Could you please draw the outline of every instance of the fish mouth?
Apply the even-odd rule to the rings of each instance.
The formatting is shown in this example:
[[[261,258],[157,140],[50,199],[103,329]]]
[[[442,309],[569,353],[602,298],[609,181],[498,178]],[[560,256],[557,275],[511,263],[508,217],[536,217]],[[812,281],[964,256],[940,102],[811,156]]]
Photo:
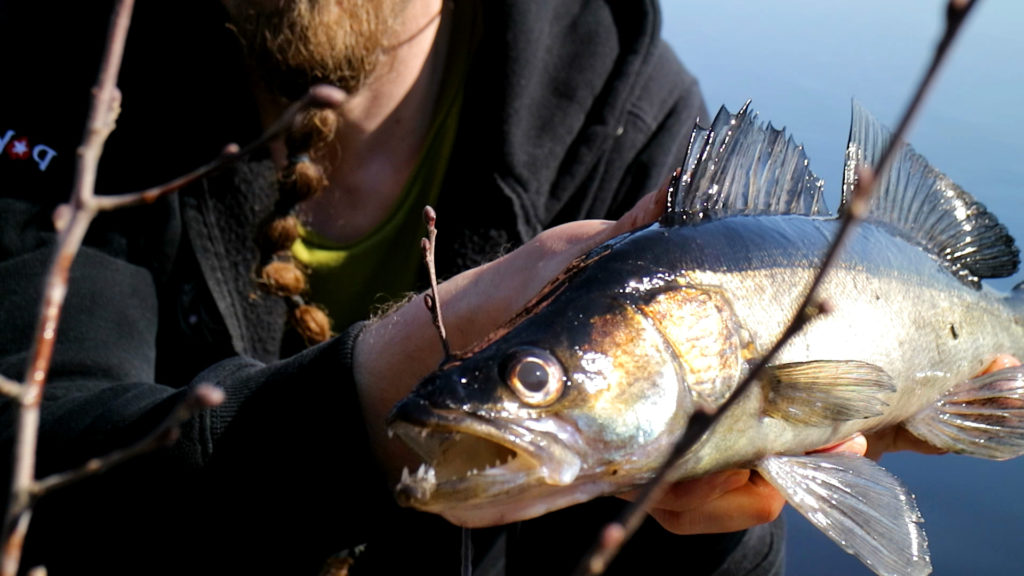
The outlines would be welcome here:
[[[545,494],[557,493],[573,484],[581,471],[581,459],[560,436],[572,438],[576,435],[563,424],[548,419],[545,431],[528,428],[490,414],[476,414],[462,410],[438,410],[419,398],[410,397],[397,406],[390,419],[389,435],[397,435],[426,461],[414,472],[404,469],[395,493],[399,504],[439,514],[462,526],[485,526],[505,523],[539,515],[552,508],[546,504]]]

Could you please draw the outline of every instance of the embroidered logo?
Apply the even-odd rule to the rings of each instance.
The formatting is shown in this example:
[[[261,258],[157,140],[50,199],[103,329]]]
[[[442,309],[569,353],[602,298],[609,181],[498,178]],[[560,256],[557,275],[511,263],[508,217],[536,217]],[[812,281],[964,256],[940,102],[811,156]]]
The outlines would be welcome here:
[[[16,134],[14,130],[7,130],[0,138],[0,154],[5,153],[10,158],[14,160],[25,160],[30,159],[34,161],[40,171],[45,171],[53,159],[58,154],[55,150],[44,144],[31,145],[27,137],[21,136],[15,138]]]

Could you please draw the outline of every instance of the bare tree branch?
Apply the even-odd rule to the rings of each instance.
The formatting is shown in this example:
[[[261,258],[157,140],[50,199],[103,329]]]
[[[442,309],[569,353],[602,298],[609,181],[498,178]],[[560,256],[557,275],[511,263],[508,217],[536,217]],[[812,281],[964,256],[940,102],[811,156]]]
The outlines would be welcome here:
[[[16,574],[19,567],[21,554],[24,544],[24,540],[32,514],[32,509],[29,507],[13,518],[16,524],[10,531],[10,536],[3,541],[3,556],[0,568],[4,574]]]
[[[696,412],[666,460],[619,519],[606,525],[597,541],[577,568],[576,574],[602,574],[621,548],[641,525],[647,514],[646,510],[668,483],[667,474],[680,457],[696,444],[704,434],[756,381],[762,369],[768,365],[786,343],[804,327],[811,318],[827,311],[827,303],[817,301],[817,294],[825,277],[834,264],[852,230],[867,212],[874,189],[875,175],[886,173],[893,159],[900,149],[907,131],[966,17],[977,1],[973,0],[950,0],[947,9],[946,26],[928,67],[877,165],[872,168],[861,168],[852,196],[847,200],[839,229],[795,316],[770,350],[753,365],[747,376],[716,410]]]
[[[58,249],[50,265],[40,314],[26,372],[26,381],[18,398],[19,406],[9,509],[3,527],[3,561],[0,570],[3,576],[15,576],[20,562],[21,550],[30,520],[38,435],[40,405],[52,357],[59,317],[67,291],[67,280],[72,260],[95,212],[85,209],[75,211],[58,233]],[[134,0],[118,0],[113,11],[110,29],[87,123],[83,144],[77,151],[76,177],[71,200],[72,207],[82,207],[93,194],[97,166],[106,138],[111,131],[120,108],[120,94],[115,85],[120,67]]]
[[[124,194],[96,196],[90,202],[96,211],[108,211],[116,209],[152,203],[161,197],[178,190],[194,182],[237,159],[240,155],[240,150],[237,144],[227,144],[217,158],[185,175],[164,184],[152,187],[136,192]]]
[[[21,393],[22,387],[19,383],[0,374],[0,394],[16,400],[20,397]]]
[[[324,85],[312,87],[304,97],[287,108],[285,112],[258,140],[241,150],[234,144],[228,145],[217,159],[171,182],[135,193],[96,197],[95,186],[98,164],[107,138],[114,128],[120,110],[121,96],[116,84],[134,4],[134,0],[118,0],[113,11],[105,49],[81,146],[77,150],[76,174],[69,202],[58,207],[53,216],[55,229],[58,233],[55,252],[46,277],[42,303],[24,383],[18,384],[6,378],[0,379],[0,391],[19,403],[9,504],[3,524],[1,576],[13,576],[17,573],[34,501],[43,493],[104,470],[138,454],[173,440],[178,424],[197,410],[218,404],[223,394],[201,387],[175,412],[175,416],[135,446],[90,461],[81,468],[35,482],[35,472],[41,402],[52,359],[60,316],[67,292],[71,265],[95,216],[102,211],[152,202],[251,152],[292,127],[299,113],[308,108],[337,107],[347,96],[341,89]]]
[[[423,213],[424,221],[427,227],[427,237],[421,239],[421,250],[428,273],[431,288],[429,293],[424,295],[424,302],[431,315],[435,328],[439,336],[444,355],[444,361],[451,359],[451,349],[447,338],[437,294],[438,294],[434,254],[436,235],[436,213],[431,206],[425,206]]]
[[[294,127],[298,115],[307,109],[334,108],[340,105],[348,95],[342,90],[334,86],[326,85],[318,85],[312,87],[302,98],[290,105],[274,123],[256,140],[241,149],[235,144],[228,144],[217,158],[185,175],[164,184],[136,192],[118,195],[93,196],[89,202],[95,211],[105,211],[137,205],[150,203],[242,158]]]

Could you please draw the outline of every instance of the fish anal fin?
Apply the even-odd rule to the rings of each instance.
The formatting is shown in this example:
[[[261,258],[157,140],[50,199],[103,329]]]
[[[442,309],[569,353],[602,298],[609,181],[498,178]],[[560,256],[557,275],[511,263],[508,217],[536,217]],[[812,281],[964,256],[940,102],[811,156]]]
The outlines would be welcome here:
[[[855,556],[879,575],[924,575],[932,572],[926,537],[920,525],[922,521],[913,496],[897,478],[870,459],[851,454],[838,452],[796,456],[773,456],[763,459],[756,464],[757,470],[780,491],[791,505],[842,548]]]
[[[996,371],[958,384],[935,403],[907,420],[903,425],[914,435],[938,448],[961,454],[996,460],[1008,459],[1024,454],[1024,367],[1016,366]]]
[[[823,360],[775,365],[767,368],[764,386],[764,415],[807,425],[828,426],[837,422],[881,416],[888,405],[881,396],[896,390],[893,380],[885,370],[873,364],[850,360]]]

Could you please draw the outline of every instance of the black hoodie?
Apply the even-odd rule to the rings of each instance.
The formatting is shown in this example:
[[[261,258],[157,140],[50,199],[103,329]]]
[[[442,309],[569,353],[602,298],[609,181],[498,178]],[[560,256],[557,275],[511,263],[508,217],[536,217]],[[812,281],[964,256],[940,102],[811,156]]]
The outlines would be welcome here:
[[[26,567],[44,563],[52,573],[315,574],[328,555],[365,544],[352,573],[392,573],[425,567],[432,573],[456,573],[460,562],[460,531],[436,517],[397,508],[370,451],[351,373],[350,352],[359,324],[320,346],[281,359],[284,307],[277,298],[250,298],[255,261],[254,228],[277,198],[264,164],[253,163],[213,177],[153,205],[103,216],[95,223],[74,267],[44,404],[39,454],[39,475],[59,471],[137,439],[161,421],[187,388],[201,382],[216,383],[228,394],[224,405],[188,420],[175,444],[48,496],[38,504],[26,548]],[[458,134],[438,209],[446,221],[437,254],[442,277],[481,263],[553,225],[581,218],[616,218],[665,179],[683,155],[694,120],[706,111],[696,83],[660,38],[659,12],[654,1],[481,1],[482,31],[469,68]],[[50,215],[54,203],[66,199],[109,12],[109,2],[72,3],[49,15],[43,6],[4,1],[0,6],[0,29],[8,43],[26,48],[8,69],[0,116],[0,309],[0,373],[18,379],[23,374],[53,237]],[[259,128],[236,42],[215,2],[188,1],[138,5],[121,76],[124,108],[101,165],[99,192],[123,192],[166,180],[213,156],[226,142],[250,140]],[[624,573],[774,573],[782,568],[778,526],[725,535],[674,537],[649,520],[612,569]],[[508,573],[567,573],[621,501],[603,499],[505,529],[473,531],[478,561],[500,536]],[[14,410],[7,401],[0,408],[5,451],[11,447]]]

